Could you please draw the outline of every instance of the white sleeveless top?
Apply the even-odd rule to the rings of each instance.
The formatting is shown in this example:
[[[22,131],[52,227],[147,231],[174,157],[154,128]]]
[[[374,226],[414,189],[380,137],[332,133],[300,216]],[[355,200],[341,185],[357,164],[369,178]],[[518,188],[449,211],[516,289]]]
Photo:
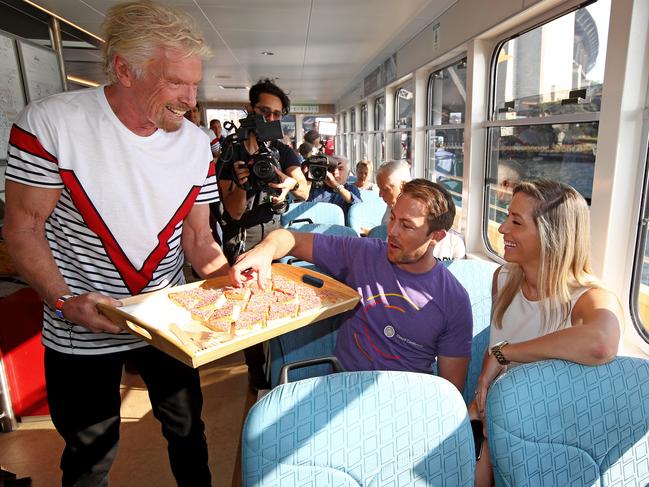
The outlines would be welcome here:
[[[545,306],[546,315],[549,311],[549,300],[529,301],[519,289],[504,314],[502,321],[502,328],[498,329],[492,321],[490,328],[490,335],[489,348],[501,341],[506,340],[510,343],[524,342],[542,336],[547,333],[543,328],[542,315],[542,307]],[[580,287],[572,293],[570,308],[571,312],[577,300],[591,288],[585,287]],[[506,264],[500,270],[497,280],[497,288],[501,289],[504,285],[509,271]],[[552,328],[556,330],[566,328],[571,326],[570,312],[566,318],[559,326]],[[518,365],[516,362],[511,365]]]

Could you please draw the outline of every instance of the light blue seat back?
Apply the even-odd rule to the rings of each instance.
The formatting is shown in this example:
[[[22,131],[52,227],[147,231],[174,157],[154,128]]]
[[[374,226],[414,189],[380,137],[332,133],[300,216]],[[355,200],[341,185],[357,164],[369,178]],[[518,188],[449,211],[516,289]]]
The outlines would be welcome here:
[[[343,225],[331,224],[325,224],[316,223],[312,224],[307,224],[301,225],[297,228],[301,232],[318,233],[328,235],[344,236],[359,237],[358,233],[351,228]],[[293,228],[292,226],[289,228]]]
[[[387,225],[380,225],[373,227],[368,233],[368,237],[373,238],[377,238],[386,241],[387,239]]]
[[[367,190],[359,189],[359,192],[361,196],[362,201],[367,202],[365,201],[379,200],[383,201],[382,200],[380,196],[378,191]]]
[[[310,219],[313,224],[326,224],[345,225],[345,217],[341,208],[335,204],[322,202],[299,202],[290,204],[287,212],[280,216],[280,220],[282,227],[288,227],[293,220],[304,219]],[[291,228],[299,229],[300,224],[291,225]]]
[[[333,356],[338,330],[346,314],[342,314],[322,320],[274,338],[269,341],[269,362],[271,387],[277,386],[280,378],[280,371],[283,366],[289,363],[316,358]],[[289,372],[289,380],[293,381],[330,374],[332,370],[331,366],[324,364],[295,369]]]
[[[497,486],[537,487],[554,486],[640,487],[649,485],[649,360],[618,356],[609,364],[593,367],[557,360],[544,361],[515,367],[494,382],[489,391],[487,402],[487,423],[489,447]]]
[[[473,335],[472,350],[463,395],[467,404],[473,400],[478,378],[481,371],[485,351],[488,346],[492,299],[491,295],[493,274],[498,267],[496,263],[489,261],[462,259],[442,262],[467,291],[471,302],[473,322]]]
[[[348,225],[360,234],[362,228],[370,229],[380,224],[383,216],[386,210],[387,206],[383,200],[379,198],[352,204],[348,211]]]
[[[244,424],[242,443],[242,474],[244,487],[345,486],[464,486],[473,485],[474,467],[474,448],[471,430],[462,398],[451,383],[437,377],[405,372],[366,371],[340,373],[285,384],[273,389],[252,407]]]
[[[314,233],[319,233],[329,235],[360,237],[352,228],[341,225],[327,224],[305,224],[294,227],[301,232]],[[278,260],[282,263],[289,263],[301,267],[305,267],[320,272],[324,272],[311,263],[303,261],[299,261],[291,262],[295,258],[289,255],[288,255]],[[290,228],[294,228],[292,225]]]

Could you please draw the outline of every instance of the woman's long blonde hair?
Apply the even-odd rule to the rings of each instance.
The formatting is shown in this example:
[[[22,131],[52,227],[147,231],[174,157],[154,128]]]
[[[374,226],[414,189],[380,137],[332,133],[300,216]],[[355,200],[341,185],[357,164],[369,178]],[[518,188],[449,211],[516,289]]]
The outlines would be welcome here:
[[[543,313],[542,320],[545,333],[556,331],[571,315],[571,294],[580,287],[603,287],[601,283],[592,273],[590,258],[590,223],[588,207],[583,197],[573,188],[564,184],[548,180],[539,180],[517,184],[512,194],[523,193],[537,200],[534,219],[539,232],[541,252],[536,286],[541,300],[547,299],[549,303],[548,312],[542,307]],[[521,288],[524,278],[523,269],[517,264],[508,264],[508,273],[505,284],[499,289],[494,301],[493,320],[496,327],[501,329],[503,316],[516,294]]]

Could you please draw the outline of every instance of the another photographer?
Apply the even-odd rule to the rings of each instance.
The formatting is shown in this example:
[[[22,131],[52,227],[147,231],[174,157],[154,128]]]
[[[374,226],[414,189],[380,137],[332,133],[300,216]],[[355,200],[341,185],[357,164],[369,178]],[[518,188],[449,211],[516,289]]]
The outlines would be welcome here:
[[[342,208],[346,218],[349,207],[353,204],[362,201],[358,188],[351,184],[345,183],[347,172],[346,161],[343,157],[327,156],[314,156],[327,159],[327,170],[323,181],[318,182],[318,171],[315,171],[310,162],[313,158],[307,159],[303,165],[303,167],[307,174],[307,178],[312,181],[308,201],[325,202],[336,204]]]
[[[253,247],[274,229],[280,227],[279,216],[286,211],[288,192],[292,193],[295,199],[304,200],[309,196],[308,184],[300,168],[300,162],[292,148],[277,140],[282,138],[280,119],[290,110],[290,101],[287,95],[268,78],[260,81],[250,89],[247,109],[249,116],[240,121],[241,127],[226,139],[217,166],[219,188],[223,209],[220,221],[223,233],[223,251],[231,264],[240,253]],[[257,345],[244,350],[248,367],[251,388],[258,390],[268,388],[263,371],[265,360],[262,345]],[[253,167],[261,162],[264,167],[271,163],[270,177],[273,181],[267,182],[258,177]],[[237,139],[238,135],[246,132],[246,136]]]
[[[268,183],[268,189],[244,189],[251,178],[251,169],[259,149],[256,133],[250,132],[247,139],[231,145],[232,151],[223,151],[217,166],[222,166],[219,178],[219,188],[224,208],[223,218],[224,250],[227,258],[232,262],[243,249],[241,242],[245,242],[246,251],[251,248],[273,229],[279,226],[279,216],[285,208],[287,193],[292,192],[295,199],[304,200],[308,197],[308,186],[300,167],[300,162],[292,149],[276,139],[268,144],[271,152],[275,152],[280,169],[276,170],[277,182]],[[247,109],[249,114],[261,115],[266,122],[278,121],[290,110],[290,101],[286,94],[268,78],[259,82],[250,89]]]

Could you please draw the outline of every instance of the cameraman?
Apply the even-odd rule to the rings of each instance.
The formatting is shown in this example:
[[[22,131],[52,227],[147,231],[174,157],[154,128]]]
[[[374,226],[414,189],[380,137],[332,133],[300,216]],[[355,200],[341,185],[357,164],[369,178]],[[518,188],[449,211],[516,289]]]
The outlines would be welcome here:
[[[251,132],[247,139],[240,144],[232,146],[233,154],[222,154],[216,167],[221,169],[218,183],[224,209],[223,216],[224,252],[231,264],[243,249],[241,242],[245,242],[245,249],[248,250],[262,240],[263,236],[279,226],[279,216],[285,208],[287,195],[290,191],[296,200],[305,200],[308,196],[308,184],[300,168],[300,162],[292,149],[278,140],[270,143],[270,148],[276,152],[281,170],[276,171],[280,182],[268,184],[269,188],[277,190],[279,194],[273,195],[270,191],[247,190],[242,187],[247,182],[250,175],[250,167],[249,163],[259,148],[255,134]],[[264,117],[265,122],[279,121],[290,110],[290,101],[287,95],[269,79],[263,79],[250,89],[247,110],[249,114],[255,113]]]
[[[325,202],[336,204],[341,207],[346,219],[348,210],[352,204],[362,201],[358,188],[351,184],[345,182],[347,173],[346,160],[339,156],[325,156],[327,160],[327,172],[323,184],[311,184],[308,201]],[[308,159],[303,166],[304,170],[308,172]]]
[[[309,193],[309,186],[300,168],[301,164],[292,148],[277,140],[267,143],[270,149],[277,157],[281,169],[276,169],[279,182],[268,182],[268,189],[258,190],[247,190],[242,187],[248,183],[255,154],[260,150],[255,132],[251,132],[240,144],[230,144],[226,141],[217,164],[218,184],[223,206],[220,222],[223,233],[223,251],[231,265],[243,250],[249,250],[262,240],[270,231],[280,227],[279,220],[280,214],[286,211],[288,193],[292,192],[294,199],[305,200]],[[248,114],[261,115],[266,122],[278,121],[290,111],[290,101],[287,95],[268,78],[260,81],[251,88],[249,94]],[[257,390],[269,388],[264,371],[265,358],[262,345],[258,344],[243,350],[249,371],[250,388]]]

